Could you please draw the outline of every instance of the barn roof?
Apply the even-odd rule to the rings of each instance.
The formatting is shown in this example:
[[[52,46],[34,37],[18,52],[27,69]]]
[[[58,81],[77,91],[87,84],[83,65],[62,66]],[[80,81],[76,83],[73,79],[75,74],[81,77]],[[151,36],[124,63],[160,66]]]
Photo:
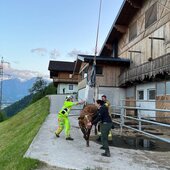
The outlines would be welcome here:
[[[112,26],[104,43],[102,49],[101,47],[100,55],[107,55],[109,56],[111,51],[108,50],[108,45],[112,45],[115,42],[122,36],[122,31],[121,33],[120,28],[126,28],[132,19],[135,14],[140,10],[144,1],[145,0],[124,0],[115,20],[114,21]]]
[[[71,62],[61,61],[50,61],[49,64],[48,70],[52,71],[56,71],[59,72],[57,71],[66,72],[73,72],[75,64],[75,62]]]
[[[96,56],[96,63],[99,64],[116,65],[114,64],[119,65],[117,64],[129,66],[130,65],[130,61],[129,59],[121,58],[117,57],[117,58],[105,56]],[[79,72],[80,67],[82,62],[88,63],[92,64],[94,59],[94,55],[87,55],[79,54],[77,58],[77,60],[75,64],[74,72],[77,72],[75,73]]]

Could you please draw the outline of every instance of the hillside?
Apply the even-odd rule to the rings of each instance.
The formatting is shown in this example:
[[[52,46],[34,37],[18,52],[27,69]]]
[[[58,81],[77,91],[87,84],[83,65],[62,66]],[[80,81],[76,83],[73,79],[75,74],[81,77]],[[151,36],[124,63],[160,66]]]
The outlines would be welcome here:
[[[36,102],[23,110],[11,118],[5,121],[0,123],[0,169],[3,170],[11,170],[9,169],[18,170],[26,170],[34,168],[40,163],[36,160],[25,158],[23,158],[23,156],[27,150],[34,137],[37,133],[42,124],[49,113],[49,109],[50,103],[48,98],[44,96],[44,98]]]
[[[29,92],[29,88],[30,90],[35,82],[36,82],[37,78],[35,77],[32,78],[28,80],[24,80],[24,81],[17,78],[13,79],[3,80],[3,86],[2,90],[3,89],[2,93],[3,95],[2,99],[2,103],[7,104],[13,103],[17,101],[30,94]],[[50,81],[46,79],[43,80],[47,82],[48,85],[50,82]]]
[[[28,91],[32,86],[36,79],[37,78],[33,78],[31,79],[26,81],[22,81],[19,79],[16,78],[14,79],[3,80],[3,99],[2,99],[4,103],[8,102],[12,102],[12,103],[17,101],[24,97],[25,95],[26,97],[29,93],[29,91]]]

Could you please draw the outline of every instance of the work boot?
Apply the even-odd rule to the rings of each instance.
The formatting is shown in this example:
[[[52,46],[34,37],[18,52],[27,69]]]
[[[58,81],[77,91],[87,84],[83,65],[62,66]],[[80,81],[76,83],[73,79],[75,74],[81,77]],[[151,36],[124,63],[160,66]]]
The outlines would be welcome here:
[[[111,150],[107,149],[106,148],[105,153],[100,154],[103,156],[110,157],[111,155],[110,156],[110,151]]]
[[[73,138],[69,137],[67,137],[66,140],[75,140]]]
[[[105,150],[104,146],[102,146],[99,148]]]
[[[58,139],[60,137],[56,132],[55,134]]]
[[[101,136],[97,136],[99,137],[95,140],[98,142],[101,142]]]

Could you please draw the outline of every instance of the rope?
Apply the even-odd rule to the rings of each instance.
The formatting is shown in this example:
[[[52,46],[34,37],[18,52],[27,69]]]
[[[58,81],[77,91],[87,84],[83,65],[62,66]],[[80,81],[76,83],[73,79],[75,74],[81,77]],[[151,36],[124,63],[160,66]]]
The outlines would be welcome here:
[[[94,60],[94,64],[96,64],[96,56],[97,52],[98,38],[99,34],[100,20],[101,12],[102,0],[100,0],[99,13],[98,19],[97,32],[96,40],[95,51]]]
[[[96,40],[95,51],[93,63],[93,66],[95,70],[94,75],[95,73],[94,77],[95,76],[94,80],[96,81],[96,57],[97,53],[98,41],[99,31],[100,23],[101,9],[102,4],[102,0],[100,0],[99,12],[98,19],[97,31]],[[95,101],[95,92],[96,82],[94,82],[94,94],[93,101]]]

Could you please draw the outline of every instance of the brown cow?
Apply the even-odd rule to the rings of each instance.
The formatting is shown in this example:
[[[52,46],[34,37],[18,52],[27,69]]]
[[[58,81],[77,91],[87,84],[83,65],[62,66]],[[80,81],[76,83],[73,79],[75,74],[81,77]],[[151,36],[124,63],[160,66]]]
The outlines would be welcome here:
[[[92,121],[97,115],[97,107],[93,104],[88,104],[90,105],[86,105],[82,111],[81,111],[79,119],[78,117],[79,123],[79,125],[84,136],[83,136],[86,141],[86,145],[88,148],[89,144],[89,140],[91,129],[93,127],[89,127],[88,128],[87,123]],[[95,134],[97,134],[97,129],[95,124]]]

